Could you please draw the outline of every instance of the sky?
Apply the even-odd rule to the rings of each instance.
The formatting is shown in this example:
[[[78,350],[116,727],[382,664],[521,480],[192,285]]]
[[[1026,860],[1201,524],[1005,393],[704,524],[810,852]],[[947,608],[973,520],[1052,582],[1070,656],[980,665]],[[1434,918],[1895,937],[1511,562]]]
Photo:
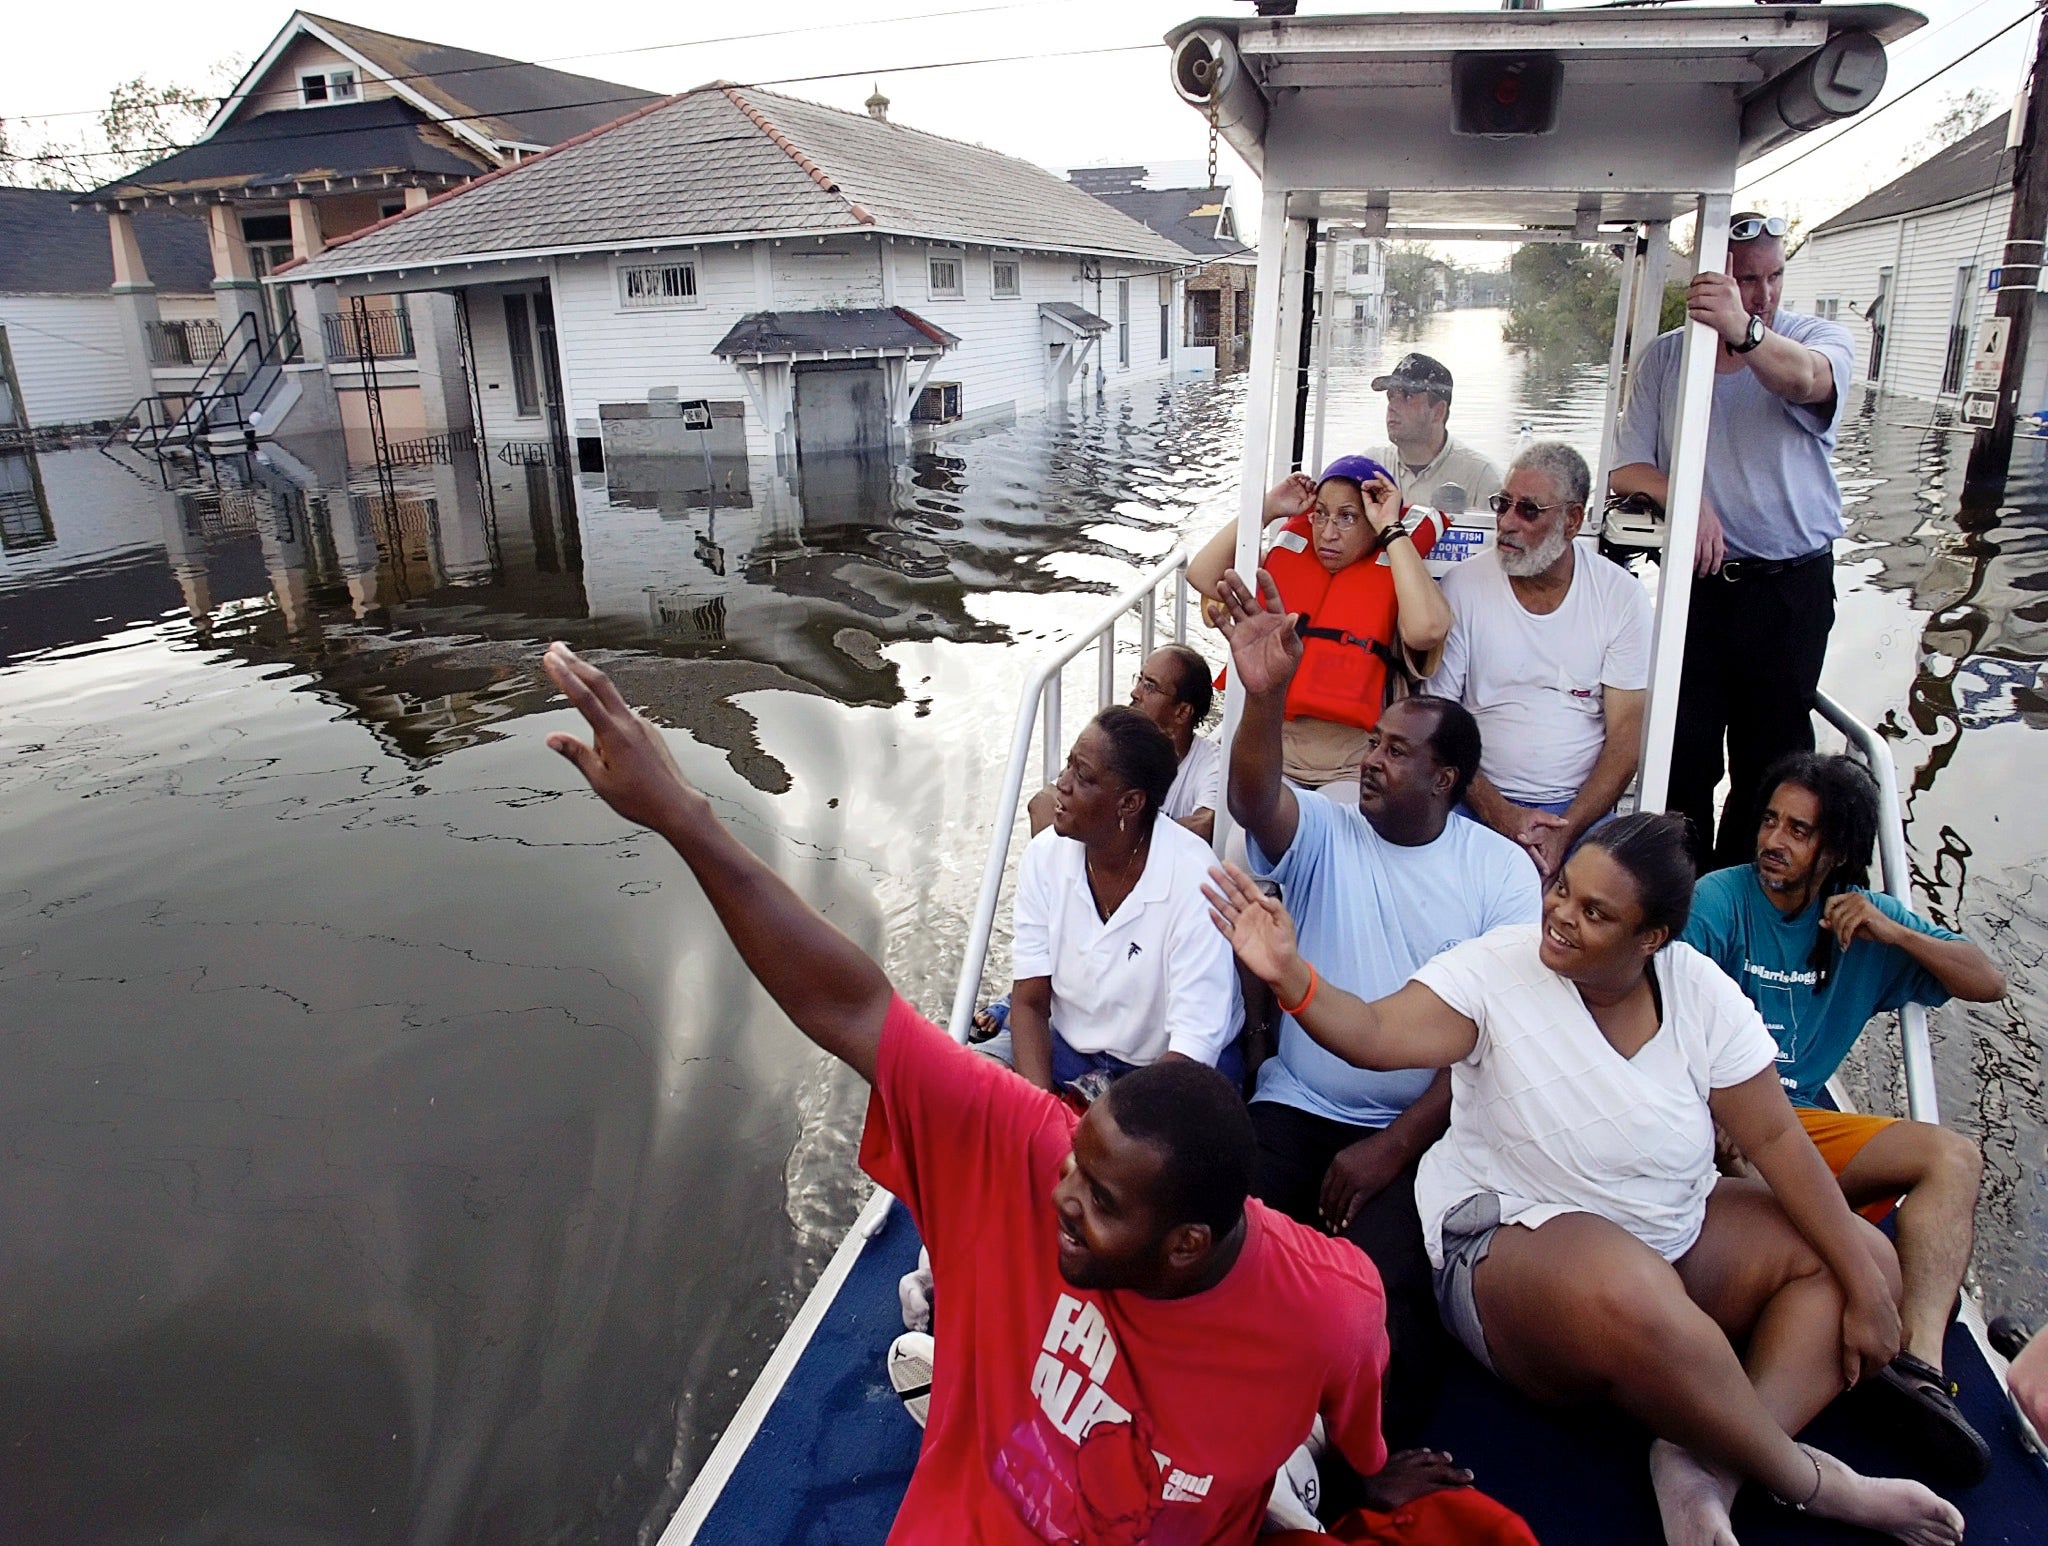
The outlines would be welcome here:
[[[372,28],[485,50],[665,93],[720,78],[761,84],[855,111],[878,83],[897,121],[1014,154],[1057,170],[1086,165],[1202,161],[1207,125],[1171,89],[1161,37],[1168,27],[1198,14],[1251,12],[1241,0],[797,0],[649,7],[644,0],[573,0],[572,4],[485,5],[447,0],[322,0],[317,9]],[[207,86],[222,59],[254,57],[291,13],[275,0],[212,0],[200,8],[106,0],[85,18],[60,5],[17,6],[0,57],[0,112],[16,142],[79,132],[115,85],[140,74],[155,82]],[[2023,23],[1874,120],[1870,114],[2032,10],[2030,0],[1925,0],[1926,28],[1892,46],[1885,94],[1836,145],[1820,149],[1777,176],[1757,177],[1842,130],[1823,130],[1749,168],[1737,200],[1816,223],[1898,174],[1952,95],[1974,87],[1991,93],[2001,112],[2019,88],[2033,47],[2033,28]],[[1256,225],[1256,182],[1225,145],[1221,158],[1245,227]],[[1403,11],[1486,9],[1467,0],[1430,0]],[[1342,14],[1365,7],[1302,0],[1302,14]],[[1019,62],[957,64],[1022,55]]]

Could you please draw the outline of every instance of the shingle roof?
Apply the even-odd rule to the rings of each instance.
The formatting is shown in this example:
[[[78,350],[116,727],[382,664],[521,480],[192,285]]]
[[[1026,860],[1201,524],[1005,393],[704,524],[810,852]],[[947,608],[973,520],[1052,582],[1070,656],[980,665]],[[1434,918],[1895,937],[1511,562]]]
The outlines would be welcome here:
[[[1193,255],[1050,173],[1021,160],[899,125],[751,88],[712,84],[667,100],[343,240],[295,272],[304,277],[365,273],[509,253],[649,246],[716,236],[873,230],[993,244],[1183,263]]]
[[[1106,333],[1111,326],[1107,320],[1075,303],[1061,301],[1040,303],[1039,310],[1041,316],[1052,318],[1077,333],[1096,334]]]
[[[307,18],[452,115],[464,118],[495,139],[525,144],[553,145],[601,125],[659,98],[657,93],[472,50],[393,35],[306,12]]]
[[[1862,224],[1893,218],[1995,191],[2011,183],[2014,163],[2004,150],[2009,116],[2002,114],[1818,226],[1812,232],[1816,236]]]
[[[289,109],[235,122],[212,137],[94,191],[88,199],[111,199],[218,189],[288,188],[301,181],[409,173],[472,178],[491,168],[481,153],[455,145],[412,105],[396,97],[321,108],[316,115]]]
[[[805,355],[861,351],[934,357],[958,345],[959,337],[900,307],[757,312],[743,317],[711,350],[720,357]]]
[[[1081,173],[1077,172],[1074,180],[1093,196],[1199,256],[1243,256],[1253,251],[1244,243],[1216,236],[1219,220],[1227,205],[1227,187],[1150,189],[1135,187],[1108,189],[1087,188]]]
[[[106,292],[113,281],[111,247],[106,216],[73,206],[73,195],[67,191],[0,187],[0,294],[90,294]],[[162,293],[208,293],[213,273],[205,220],[167,211],[144,211],[133,216],[135,229],[151,279]]]

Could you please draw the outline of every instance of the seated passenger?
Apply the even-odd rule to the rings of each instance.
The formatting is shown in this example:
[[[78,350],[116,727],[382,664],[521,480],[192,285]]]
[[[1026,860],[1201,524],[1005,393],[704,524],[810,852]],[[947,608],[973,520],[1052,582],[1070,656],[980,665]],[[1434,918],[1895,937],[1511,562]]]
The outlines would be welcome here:
[[[1448,434],[1447,422],[1453,394],[1453,375],[1440,361],[1418,352],[1402,356],[1391,371],[1372,380],[1372,390],[1386,392],[1385,424],[1390,442],[1367,453],[1393,470],[1403,501],[1455,514],[1485,506],[1501,485],[1499,472],[1486,457]]]
[[[1912,1003],[1940,1005],[1953,996],[1984,1003],[2005,996],[2005,976],[1977,946],[1866,886],[1879,815],[1878,788],[1862,766],[1850,758],[1794,752],[1768,772],[1754,862],[1702,877],[1683,939],[1723,968],[1756,1007],[1778,1045],[1777,1072],[1797,1113],[1851,1205],[1879,1219],[1897,1202],[1896,1243],[1903,1283],[1901,1311],[1905,1348],[1874,1387],[1899,1407],[1898,1421],[1940,1467],[1939,1479],[1972,1486],[1989,1472],[1989,1448],[1953,1404],[1954,1387],[1942,1375],[1944,1334],[1971,1255],[1974,1211],[1983,1162],[1974,1141],[1939,1126],[1821,1108],[1824,1087],[1873,1015]]]
[[[1649,1469],[1669,1543],[1731,1543],[1730,1508],[1744,1479],[1799,1508],[1932,1546],[1962,1539],[1962,1515],[1918,1482],[1867,1478],[1793,1437],[1846,1385],[1880,1372],[1899,1349],[1897,1262],[1882,1234],[1852,1213],[1796,1119],[1774,1073],[1775,1047],[1753,1008],[1714,965],[1674,937],[1685,925],[1693,878],[1682,817],[1638,813],[1601,826],[1567,861],[1545,896],[1542,922],[1499,929],[1439,954],[1396,993],[1369,1004],[1325,980],[1297,950],[1292,922],[1241,870],[1217,871],[1211,898],[1243,961],[1289,1003],[1307,1034],[1349,1062],[1371,1068],[1450,1067],[1453,1093],[1450,1131],[1424,1159],[1416,1188],[1444,1320],[1477,1359],[1540,1401],[1611,1400],[1654,1432]],[[1716,1122],[1749,1153],[1763,1179],[1716,1178]]]
[[[1461,701],[1479,723],[1483,744],[1481,769],[1466,800],[1472,814],[1523,847],[1546,879],[1590,826],[1607,817],[1636,771],[1647,686],[1651,605],[1645,588],[1629,572],[1575,541],[1585,517],[1591,475],[1578,452],[1560,442],[1540,442],[1526,448],[1511,465],[1503,491],[1492,500],[1499,524],[1496,546],[1452,567],[1441,587],[1456,619],[1428,692]]]
[[[1286,611],[1301,615],[1307,648],[1287,694],[1282,770],[1287,777],[1311,788],[1354,777],[1380,713],[1402,683],[1426,676],[1452,624],[1450,608],[1421,560],[1446,526],[1442,515],[1426,514],[1410,529],[1388,470],[1372,459],[1352,456],[1331,463],[1319,483],[1298,472],[1267,493],[1264,509],[1267,523],[1284,522],[1261,563],[1278,587]],[[1204,596],[1204,619],[1218,627],[1224,614],[1220,585],[1235,555],[1236,526],[1221,530],[1189,564],[1188,583]]]
[[[1274,598],[1257,608],[1233,571],[1222,580],[1234,669],[1247,693],[1231,755],[1230,813],[1245,829],[1252,868],[1275,881],[1302,924],[1304,939],[1333,980],[1366,997],[1391,993],[1438,950],[1503,924],[1534,922],[1541,908],[1536,874],[1510,841],[1452,812],[1481,760],[1480,738],[1469,714],[1449,700],[1418,696],[1392,705],[1368,736],[1355,807],[1297,794],[1281,777],[1282,709],[1304,646]],[[1259,1066],[1251,1110],[1259,1147],[1253,1192],[1269,1205],[1349,1238],[1373,1258],[1386,1285],[1392,1359],[1387,1378],[1387,1431],[1399,1444],[1426,1418],[1440,1338],[1414,1193],[1417,1162],[1444,1131],[1449,1107],[1449,1076],[1433,1071],[1364,1072],[1318,1047],[1288,1013],[1281,1020],[1277,1054]]]
[[[1175,776],[1174,749],[1163,733],[1138,710],[1116,705],[1097,716],[1076,740],[1054,791],[1052,826],[1032,839],[1019,862],[1014,906],[1013,981],[1008,1021],[1008,1057],[1019,1074],[1048,1091],[1076,1085],[1090,1097],[1109,1079],[1169,1056],[1217,1066],[1241,1085],[1241,1058],[1232,1055],[1243,1017],[1230,952],[1210,929],[1200,891],[1212,853],[1203,841],[1175,822],[1156,819]],[[1004,1056],[1001,1044],[984,1044],[992,1055]]]
[[[1220,1077],[1177,1062],[1136,1072],[1083,1116],[953,1043],[896,994],[882,971],[723,827],[707,799],[682,779],[658,729],[630,709],[607,677],[556,643],[545,658],[548,674],[593,729],[589,745],[559,731],[547,739],[626,821],[653,829],[682,855],[747,965],[799,1029],[873,1087],[859,1159],[869,1174],[903,1201],[932,1255],[940,1307],[928,1431],[889,1539],[898,1546],[954,1546],[960,1542],[1192,1540],[1250,1546],[1276,1472],[1319,1412],[1335,1445],[1362,1474],[1382,1473],[1387,1454],[1378,1428],[1379,1378],[1386,1359],[1381,1292],[1370,1262],[1246,1199],[1254,1143],[1240,1098]],[[1425,1456],[1420,1469],[1441,1478],[1449,1466]]]
[[[1172,643],[1155,650],[1142,664],[1131,690],[1129,703],[1161,729],[1173,744],[1178,766],[1173,784],[1160,810],[1206,842],[1213,837],[1215,812],[1221,797],[1223,762],[1220,744],[1195,732],[1209,715],[1213,699],[1210,664],[1199,652],[1184,643]],[[1051,822],[1054,791],[1050,784],[1034,795],[1028,806],[1029,829],[1034,837]]]

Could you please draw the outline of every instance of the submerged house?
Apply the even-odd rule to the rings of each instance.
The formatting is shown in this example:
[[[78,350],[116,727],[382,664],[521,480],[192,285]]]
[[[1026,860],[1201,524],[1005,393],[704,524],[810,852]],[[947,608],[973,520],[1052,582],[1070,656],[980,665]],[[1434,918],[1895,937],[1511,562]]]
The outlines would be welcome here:
[[[1834,318],[1849,327],[1856,340],[1856,379],[1883,390],[1931,401],[1960,397],[1979,321],[1996,311],[1991,276],[2004,259],[2017,153],[2007,145],[2009,117],[2002,114],[1822,223],[1787,264],[1782,304],[1789,309]],[[2048,307],[2036,306],[2020,411],[2048,408]]]
[[[144,347],[189,361],[192,348],[208,348],[215,313],[206,229],[197,221],[157,210],[135,218],[130,233],[157,281],[157,308],[149,337],[131,339],[113,288],[116,274],[103,220],[73,206],[71,194],[56,190],[0,187],[0,379],[9,402],[0,422],[42,428],[112,420],[125,413],[138,396],[135,353]]]
[[[1151,169],[1141,165],[1073,169],[1069,175],[1074,184],[1202,259],[1200,266],[1186,276],[1183,342],[1190,350],[1214,357],[1205,362],[1220,375],[1241,369],[1249,346],[1257,252],[1239,239],[1229,186],[1151,188],[1144,185]]]
[[[261,280],[284,264],[318,255],[327,244],[655,100],[647,91],[463,48],[396,36],[310,13],[296,11],[227,96],[194,144],[79,198],[80,205],[104,212],[111,237],[114,300],[121,312],[133,380],[126,401],[153,392],[175,399],[199,387],[209,361],[242,345],[271,355],[265,432],[303,433],[369,423],[365,378],[374,374],[387,426],[431,433],[468,421],[451,306],[431,299],[415,307],[380,299],[360,326],[328,309],[298,310],[293,291],[266,289]],[[211,317],[191,320],[164,301],[168,282],[138,234],[138,216],[163,210],[189,220],[210,253]]]
[[[469,368],[488,441],[574,442],[586,468],[603,457],[700,450],[691,402],[708,403],[707,456],[774,456],[884,444],[918,426],[964,423],[1038,409],[1082,391],[1169,375],[1181,361],[1175,317],[1192,254],[1056,176],[1015,158],[894,123],[879,92],[860,115],[749,87],[715,83],[678,95],[335,243],[274,276],[316,311],[364,297],[449,297],[466,320]]]

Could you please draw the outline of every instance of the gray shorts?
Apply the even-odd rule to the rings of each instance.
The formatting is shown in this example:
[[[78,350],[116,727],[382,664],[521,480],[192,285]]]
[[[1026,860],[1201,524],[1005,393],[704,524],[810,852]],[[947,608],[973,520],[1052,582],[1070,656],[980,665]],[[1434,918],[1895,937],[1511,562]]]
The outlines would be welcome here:
[[[1487,1256],[1495,1233],[1502,1227],[1500,1199],[1495,1193],[1477,1193],[1456,1205],[1444,1218],[1441,1228],[1442,1266],[1434,1273],[1434,1288],[1442,1323],[1489,1372],[1498,1373],[1490,1356],[1472,1285],[1477,1267]]]

